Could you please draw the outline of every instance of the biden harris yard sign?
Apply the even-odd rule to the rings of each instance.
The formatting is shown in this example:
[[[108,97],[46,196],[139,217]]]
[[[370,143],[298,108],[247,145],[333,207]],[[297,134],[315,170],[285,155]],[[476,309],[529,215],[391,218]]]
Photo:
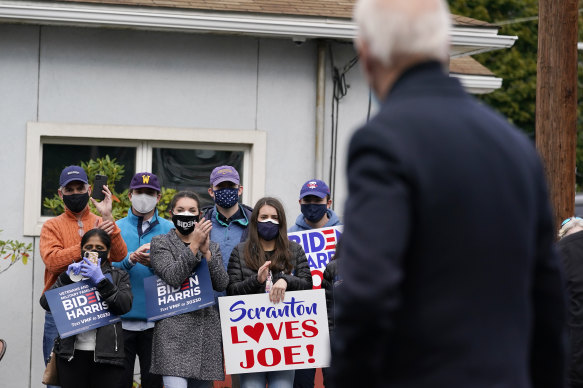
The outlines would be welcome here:
[[[317,289],[321,288],[324,270],[329,261],[336,252],[336,246],[343,230],[343,226],[335,226],[331,227],[288,233],[288,239],[296,242],[301,245],[305,252],[311,271],[313,282],[313,288]]]
[[[60,337],[64,338],[114,323],[120,321],[120,318],[109,311],[107,304],[101,297],[96,287],[92,285],[89,281],[86,280],[46,291],[45,295],[55,321]],[[105,274],[106,278],[111,282],[111,274]]]
[[[156,321],[168,317],[193,311],[210,306],[215,304],[214,294],[207,262],[204,257],[191,276],[184,280],[180,287],[174,288],[166,283],[156,275],[148,277],[144,279],[144,287],[146,302],[146,313],[148,321]]]

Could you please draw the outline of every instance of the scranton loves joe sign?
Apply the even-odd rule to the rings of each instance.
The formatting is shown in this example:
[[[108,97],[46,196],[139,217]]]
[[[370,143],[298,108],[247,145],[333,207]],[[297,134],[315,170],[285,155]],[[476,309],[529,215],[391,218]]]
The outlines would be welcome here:
[[[343,231],[343,226],[330,227],[299,232],[288,233],[288,239],[300,244],[303,248],[310,266],[313,282],[313,288],[317,289],[321,288],[324,270],[329,261],[336,251],[336,245]]]
[[[286,292],[284,301],[277,304],[270,303],[268,293],[225,297],[219,298],[219,305],[226,371],[229,374],[325,367],[330,365],[330,348],[326,306],[324,290],[302,291]]]

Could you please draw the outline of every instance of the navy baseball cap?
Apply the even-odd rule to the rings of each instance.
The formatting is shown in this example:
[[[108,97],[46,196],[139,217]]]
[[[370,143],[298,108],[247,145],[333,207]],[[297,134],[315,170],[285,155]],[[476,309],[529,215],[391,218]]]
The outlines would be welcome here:
[[[60,187],[65,187],[69,183],[75,181],[79,181],[88,184],[88,180],[87,175],[83,168],[79,166],[74,165],[68,166],[63,169],[60,175],[60,179],[59,183]]]
[[[220,183],[227,181],[232,182],[239,185],[240,181],[239,175],[236,169],[231,166],[225,165],[214,168],[212,172],[210,178],[210,182],[211,186],[216,186]]]
[[[155,190],[161,193],[161,188],[157,177],[155,174],[148,172],[141,172],[135,174],[132,179],[130,185],[130,189],[146,188],[150,188]]]
[[[320,180],[313,179],[306,182],[302,187],[300,193],[300,199],[304,198],[305,196],[312,195],[316,196],[320,198],[324,198],[330,195],[330,190],[326,183]]]

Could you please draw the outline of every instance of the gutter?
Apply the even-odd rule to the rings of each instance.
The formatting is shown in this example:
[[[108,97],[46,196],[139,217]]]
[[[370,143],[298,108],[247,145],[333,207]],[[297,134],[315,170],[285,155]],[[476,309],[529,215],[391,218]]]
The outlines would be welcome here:
[[[458,79],[464,88],[468,93],[475,94],[485,94],[501,88],[503,79],[492,76],[467,75],[463,74],[450,73],[450,77]]]
[[[206,12],[184,9],[178,11],[159,8],[149,8],[133,6],[113,6],[97,4],[77,4],[49,3],[42,1],[18,1],[0,0],[0,21],[33,24],[64,25],[70,26],[122,28],[169,31],[219,33],[299,39],[328,39],[351,40],[355,38],[357,30],[352,20],[320,17],[302,17],[220,12]],[[466,26],[453,26],[450,37],[453,46],[471,46],[473,53],[508,48],[514,44],[516,37],[499,35],[497,28],[470,28]],[[459,56],[464,55],[464,51],[454,51],[452,55]]]

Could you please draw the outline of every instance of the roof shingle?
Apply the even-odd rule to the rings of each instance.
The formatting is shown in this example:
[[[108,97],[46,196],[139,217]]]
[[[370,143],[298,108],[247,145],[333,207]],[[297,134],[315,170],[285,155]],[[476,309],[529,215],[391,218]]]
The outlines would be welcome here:
[[[481,64],[476,60],[469,56],[456,58],[451,59],[449,69],[450,73],[457,74],[469,75],[490,76],[496,76],[490,70]]]
[[[282,15],[307,16],[346,19],[351,19],[355,0],[60,0],[60,2],[79,3],[91,3],[115,5],[123,5],[153,7],[161,7],[209,11],[239,12],[246,13],[260,13]],[[452,15],[453,24],[459,26],[484,27],[495,27],[489,23],[457,15]]]

